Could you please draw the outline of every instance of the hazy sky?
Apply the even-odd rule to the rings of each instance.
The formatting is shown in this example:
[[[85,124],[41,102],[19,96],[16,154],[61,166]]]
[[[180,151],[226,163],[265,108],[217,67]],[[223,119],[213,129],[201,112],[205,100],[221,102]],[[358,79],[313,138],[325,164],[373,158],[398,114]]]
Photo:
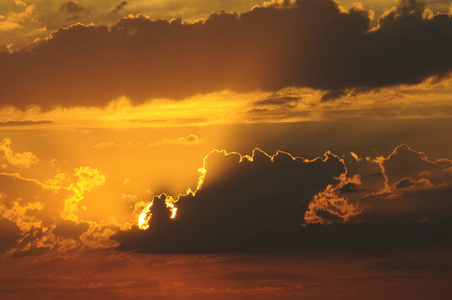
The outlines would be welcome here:
[[[347,299],[378,295],[384,298],[450,296],[450,228],[452,221],[452,3],[448,1],[354,1],[310,0],[288,1],[115,1],[0,1],[0,253],[3,267],[0,273],[0,298],[28,298],[31,292],[46,298],[74,297],[129,298],[151,295],[157,298],[234,299],[327,298]]]

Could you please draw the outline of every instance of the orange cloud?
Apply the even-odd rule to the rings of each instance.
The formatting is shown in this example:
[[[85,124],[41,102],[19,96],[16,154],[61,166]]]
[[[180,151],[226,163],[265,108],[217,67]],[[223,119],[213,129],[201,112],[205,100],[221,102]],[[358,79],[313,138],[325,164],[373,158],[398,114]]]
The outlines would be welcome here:
[[[96,188],[102,186],[106,179],[104,175],[99,172],[99,170],[89,167],[79,167],[74,170],[74,175],[79,178],[75,183],[71,183],[69,188],[73,193],[73,195],[65,200],[65,204],[63,212],[61,213],[61,217],[66,220],[70,220],[76,222],[78,221],[77,213],[79,208],[78,203],[84,198],[84,194],[91,191]]]
[[[20,153],[18,152],[14,152],[11,148],[11,139],[5,137],[0,145],[0,149],[3,153],[3,158],[5,159],[12,165],[25,168],[29,168],[31,165],[36,164],[40,161],[39,160],[33,153],[29,152],[24,152]]]

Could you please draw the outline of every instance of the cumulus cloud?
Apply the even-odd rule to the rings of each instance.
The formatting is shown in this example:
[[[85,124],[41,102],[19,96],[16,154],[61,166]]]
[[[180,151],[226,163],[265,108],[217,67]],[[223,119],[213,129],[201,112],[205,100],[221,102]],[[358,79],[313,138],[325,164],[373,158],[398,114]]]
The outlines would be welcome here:
[[[33,104],[49,107],[57,105],[103,106],[120,95],[129,96],[136,104],[151,98],[163,97],[176,99],[220,90],[251,91],[258,90],[275,91],[288,86],[308,87],[325,91],[324,100],[335,98],[355,89],[364,90],[400,84],[416,84],[432,76],[439,78],[446,76],[452,68],[451,51],[452,16],[445,14],[426,14],[419,1],[401,1],[399,6],[379,17],[377,28],[371,28],[372,13],[357,4],[345,13],[333,0],[300,0],[268,3],[241,14],[220,12],[212,13],[209,17],[190,24],[177,20],[151,20],[144,15],[129,16],[111,27],[79,24],[57,30],[47,39],[15,53],[0,53],[0,60],[4,69],[0,85],[1,104],[10,104],[22,107]]]
[[[361,158],[353,152],[341,158],[331,153],[311,161],[295,157],[283,152],[270,156],[259,150],[255,150],[252,156],[241,156],[237,153],[213,152],[206,156],[197,191],[189,191],[175,199],[164,194],[155,196],[147,211],[149,230],[134,228],[128,231],[120,231],[112,237],[120,243],[119,249],[153,252],[283,252],[318,250],[359,250],[398,246],[409,247],[414,244],[452,243],[446,231],[451,222],[452,204],[450,197],[452,193],[452,161],[447,159],[429,160],[425,154],[414,150],[405,145],[400,145],[387,157]]]
[[[328,152],[324,157],[308,160],[279,151],[273,157],[256,148],[251,156],[242,156],[238,153],[212,152],[205,158],[204,171],[201,175],[199,188],[196,192],[181,196],[175,204],[177,211],[176,218],[170,218],[171,213],[165,202],[169,198],[165,195],[156,196],[151,207],[150,229],[146,231],[133,230],[129,232],[118,233],[114,238],[121,242],[120,249],[132,249],[136,247],[145,250],[155,252],[193,252],[278,251],[292,248],[298,249],[302,243],[299,236],[304,220],[304,213],[308,208],[309,202],[314,196],[330,184],[336,184],[339,176],[345,172],[345,166],[340,158]]]

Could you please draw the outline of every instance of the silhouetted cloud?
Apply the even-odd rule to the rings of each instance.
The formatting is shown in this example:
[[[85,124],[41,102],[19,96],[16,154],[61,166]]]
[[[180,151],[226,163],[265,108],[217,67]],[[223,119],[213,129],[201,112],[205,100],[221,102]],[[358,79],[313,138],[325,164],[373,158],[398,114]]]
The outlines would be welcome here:
[[[293,157],[286,153],[280,152],[271,157],[259,150],[254,150],[252,158],[246,158],[234,153],[227,155],[223,152],[212,152],[205,160],[206,171],[202,187],[195,195],[189,194],[181,197],[176,204],[177,210],[176,218],[170,220],[171,213],[165,205],[166,195],[154,197],[149,231],[132,230],[131,232],[118,233],[115,238],[121,242],[120,249],[140,249],[153,252],[188,252],[283,251],[300,246],[300,231],[310,199],[328,185],[336,183],[336,178],[345,172],[345,166],[340,158],[328,152],[324,157],[310,161]]]
[[[341,11],[336,2],[329,0],[297,0],[299,1],[266,4],[241,14],[218,12],[213,13],[206,19],[187,24],[178,19],[153,21],[142,15],[131,16],[123,19],[112,27],[78,24],[55,31],[50,38],[15,53],[0,52],[0,62],[3,70],[0,85],[1,104],[10,104],[22,107],[31,104],[37,104],[47,108],[57,105],[70,106],[74,105],[101,106],[121,95],[129,96],[136,104],[155,97],[179,98],[226,89],[238,91],[252,91],[256,90],[275,91],[288,86],[309,87],[326,91],[324,101],[356,90],[365,90],[400,84],[414,84],[433,76],[439,78],[449,75],[452,67],[452,19],[450,15],[425,13],[419,1],[402,1],[396,10],[387,11],[378,21],[378,27],[371,31],[371,13],[357,4],[347,12]]]
[[[311,161],[293,157],[282,151],[271,157],[256,149],[251,157],[243,157],[235,153],[213,152],[206,156],[198,190],[179,196],[177,202],[165,194],[155,196],[150,211],[149,230],[142,230],[119,231],[112,238],[120,243],[118,249],[151,252],[156,253],[189,252],[272,252],[325,251],[351,251],[374,250],[384,248],[417,246],[423,248],[440,244],[452,244],[448,230],[451,224],[452,208],[452,161],[447,159],[429,160],[425,154],[414,150],[405,145],[400,145],[387,157],[361,159],[356,153],[342,159],[330,153]],[[172,219],[168,201],[177,208],[176,218]]]

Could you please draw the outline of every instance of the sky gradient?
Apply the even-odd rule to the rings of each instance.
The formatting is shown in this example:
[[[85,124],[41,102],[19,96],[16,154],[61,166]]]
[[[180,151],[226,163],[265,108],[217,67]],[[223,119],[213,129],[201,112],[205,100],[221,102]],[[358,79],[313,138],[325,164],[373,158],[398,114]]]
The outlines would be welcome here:
[[[0,298],[29,298],[33,293],[47,299],[76,298],[134,299],[145,297],[179,299],[327,299],[360,299],[449,298],[452,263],[450,257],[452,214],[452,5],[451,1],[355,1],[309,0],[287,1],[106,1],[4,1],[0,1],[0,260]]]

